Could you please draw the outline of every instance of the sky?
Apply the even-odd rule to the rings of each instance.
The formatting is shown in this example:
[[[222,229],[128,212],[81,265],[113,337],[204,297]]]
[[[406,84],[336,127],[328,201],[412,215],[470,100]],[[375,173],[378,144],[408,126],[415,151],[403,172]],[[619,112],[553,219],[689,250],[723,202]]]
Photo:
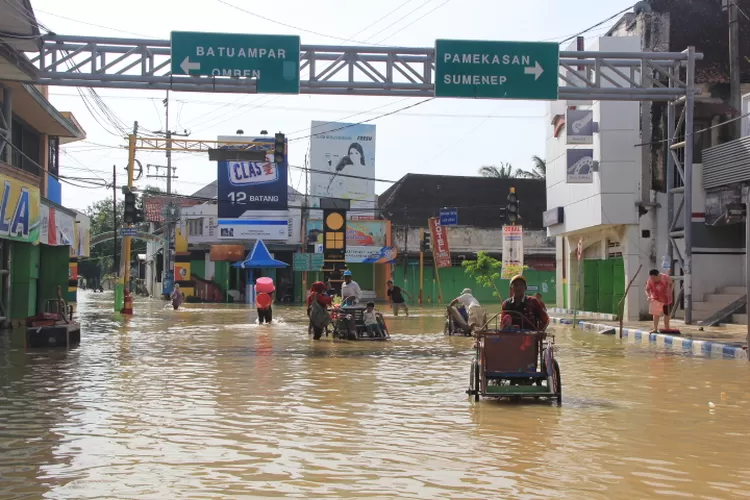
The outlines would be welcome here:
[[[361,42],[404,47],[433,47],[436,39],[560,41],[602,21],[633,4],[633,0],[528,0],[513,2],[506,0],[383,0],[376,2],[329,0],[276,0],[267,3],[254,0],[133,0],[107,3],[106,11],[99,0],[31,0],[38,21],[57,34],[133,38],[169,39],[171,30],[300,35],[302,44],[357,45]],[[408,172],[453,175],[476,175],[480,166],[509,163],[515,168],[532,169],[531,155],[545,155],[545,101],[477,100],[440,98],[371,122],[376,125],[376,178],[395,181]],[[283,132],[289,137],[308,135],[312,120],[358,122],[419,102],[422,98],[247,94],[225,94],[170,92],[170,128],[181,132],[188,130],[191,138],[213,140],[219,135],[232,135],[240,128],[248,135]],[[49,99],[60,111],[71,111],[87,133],[86,140],[62,147],[60,175],[111,181],[113,164],[118,168],[118,184],[125,182],[126,139],[106,121],[94,118],[75,87],[50,87]],[[142,130],[165,130],[164,92],[97,88],[97,92],[118,119],[129,126],[136,120]],[[216,166],[206,156],[174,153],[173,164],[177,170],[173,187],[177,193],[189,195],[216,179]],[[81,210],[111,194],[102,187],[80,188],[63,183],[63,205]],[[289,144],[289,165],[303,166],[309,143],[302,140]],[[164,152],[137,152],[141,164],[165,165]],[[299,190],[304,190],[303,172],[292,169],[290,184]],[[135,184],[140,188],[150,185],[165,187],[164,179],[143,179]],[[589,38],[603,35],[613,21],[584,34]],[[267,18],[262,19],[227,5],[232,4]],[[390,185],[379,181],[375,189],[380,193]]]

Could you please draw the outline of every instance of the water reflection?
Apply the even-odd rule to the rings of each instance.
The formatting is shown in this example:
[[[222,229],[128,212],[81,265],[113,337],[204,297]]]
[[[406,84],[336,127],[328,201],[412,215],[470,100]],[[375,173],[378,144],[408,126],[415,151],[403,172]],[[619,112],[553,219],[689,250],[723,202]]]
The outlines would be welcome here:
[[[616,338],[556,327],[564,390],[563,406],[470,401],[465,394],[472,351],[472,339],[442,336],[443,313],[438,309],[415,309],[412,318],[387,318],[393,339],[386,343],[311,341],[302,308],[278,308],[274,325],[256,325],[242,306],[189,305],[183,310],[164,309],[160,302],[138,302],[132,319],[113,317],[110,294],[83,294],[80,310],[85,332],[81,346],[76,350],[27,353],[6,343],[0,352],[0,446],[0,498],[211,498],[224,497],[377,498],[649,498],[678,495],[705,498],[741,497],[750,487],[745,450],[750,443],[745,419],[750,405],[747,365],[738,361],[680,357],[647,346],[623,344]]]

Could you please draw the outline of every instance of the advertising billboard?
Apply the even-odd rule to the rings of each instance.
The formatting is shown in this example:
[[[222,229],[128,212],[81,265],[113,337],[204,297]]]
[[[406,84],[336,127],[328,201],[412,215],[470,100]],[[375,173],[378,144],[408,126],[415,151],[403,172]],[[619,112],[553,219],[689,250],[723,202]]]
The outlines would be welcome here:
[[[320,121],[313,121],[311,126],[310,161],[310,182],[313,207],[319,207],[320,197],[342,198],[351,200],[351,210],[356,211],[355,215],[375,208],[375,162],[376,130],[375,125],[365,124],[351,124]]]
[[[354,247],[377,247],[379,248],[387,246],[388,225],[387,221],[379,220],[355,221],[347,220],[347,228],[346,245]],[[323,224],[322,220],[308,220],[306,230],[307,240],[307,244],[323,243]]]
[[[252,215],[252,211],[267,210],[288,210],[288,167],[286,162],[279,164],[273,163],[273,155],[270,149],[265,161],[219,161],[217,168],[218,190],[218,218],[223,219],[234,219]],[[272,149],[274,137],[253,137],[219,136],[218,141],[230,141],[235,142],[247,140],[247,145],[241,147],[248,150],[262,150],[267,143]]]

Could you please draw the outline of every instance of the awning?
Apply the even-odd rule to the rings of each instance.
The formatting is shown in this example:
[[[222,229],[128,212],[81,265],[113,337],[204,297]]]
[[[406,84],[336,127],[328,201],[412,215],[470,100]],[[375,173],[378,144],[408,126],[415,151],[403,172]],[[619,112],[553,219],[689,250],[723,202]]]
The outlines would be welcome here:
[[[70,120],[55,108],[34,85],[20,82],[2,82],[12,90],[12,105],[13,113],[39,132],[44,134],[77,140],[85,139],[85,133],[74,120]]]

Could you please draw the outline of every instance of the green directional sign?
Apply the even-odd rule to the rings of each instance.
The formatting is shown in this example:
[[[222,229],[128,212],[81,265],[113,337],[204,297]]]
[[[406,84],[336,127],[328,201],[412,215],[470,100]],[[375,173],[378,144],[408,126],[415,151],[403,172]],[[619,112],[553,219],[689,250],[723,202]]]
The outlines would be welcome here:
[[[293,256],[293,271],[321,271],[324,264],[324,257],[322,253],[295,253]]]
[[[558,96],[558,81],[559,47],[558,43],[451,40],[437,40],[435,54],[435,97],[504,99],[525,99],[556,100]]]
[[[257,80],[256,87],[258,93],[299,94],[300,84],[299,70],[300,66],[300,37],[288,35],[270,35],[186,32],[173,31],[171,35],[171,70],[173,75],[210,76],[219,77],[249,78]]]

